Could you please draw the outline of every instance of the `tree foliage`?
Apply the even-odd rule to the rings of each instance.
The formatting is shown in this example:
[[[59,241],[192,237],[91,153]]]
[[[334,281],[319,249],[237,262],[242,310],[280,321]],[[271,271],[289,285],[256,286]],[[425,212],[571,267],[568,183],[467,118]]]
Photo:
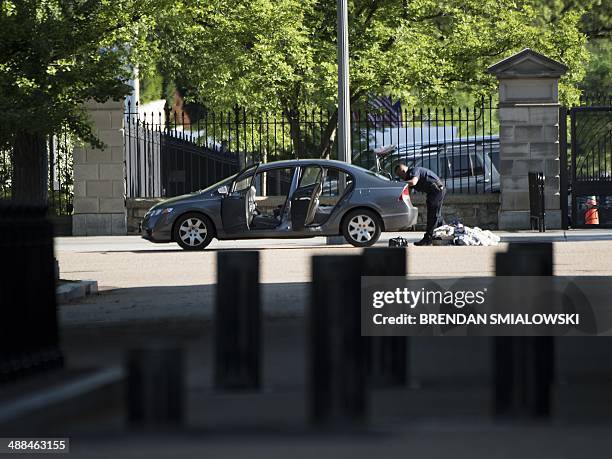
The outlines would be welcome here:
[[[608,0],[540,0],[540,11],[542,19],[545,23],[555,27],[558,23],[563,21],[564,16],[571,13],[580,17],[578,24],[579,31],[585,35],[588,40],[587,48],[588,52],[588,61],[584,68],[584,78],[577,86],[586,93],[591,95],[598,94],[610,95],[612,88],[612,3]],[[573,103],[577,101],[571,98],[565,102]]]
[[[147,0],[2,0],[0,4],[0,115],[0,142],[5,145],[11,144],[19,133],[42,134],[52,133],[65,125],[84,140],[98,143],[83,109],[83,103],[91,99],[101,102],[111,99],[119,99],[132,90],[125,84],[132,74],[128,62],[136,60],[146,63],[149,58],[139,50],[147,47],[148,32],[153,26],[156,11],[163,7],[163,2]]]
[[[349,2],[350,30],[351,95],[355,101],[369,94],[392,94],[407,102],[418,100],[436,103],[448,101],[459,91],[489,92],[495,83],[485,70],[488,65],[526,46],[569,64],[570,72],[563,80],[562,95],[566,99],[576,98],[575,85],[583,76],[586,57],[585,38],[578,28],[582,15],[579,7],[558,12],[553,23],[548,22],[537,1],[525,0],[354,0]],[[208,106],[226,109],[236,104],[253,109],[296,109],[305,105],[328,106],[336,104],[336,2],[311,0],[211,0],[204,3],[196,0],[181,0],[173,12],[173,22],[182,24],[179,30],[169,25],[159,34],[168,50],[165,69],[176,74],[195,98]]]
[[[373,95],[392,95],[407,103],[453,104],[458,94],[470,93],[476,96],[492,93],[497,82],[485,71],[489,65],[527,46],[567,64],[571,68],[560,84],[561,97],[564,102],[578,99],[576,84],[583,78],[586,59],[585,36],[578,30],[583,11],[578,7],[556,12],[554,21],[550,21],[551,10],[541,11],[541,0],[350,0],[349,5],[350,81],[353,107]],[[312,0],[210,0],[179,0],[159,33],[160,44],[166,51],[162,64],[166,72],[175,75],[192,99],[210,108],[228,110],[237,105],[252,111],[263,110],[282,111],[293,127],[291,137],[299,136],[299,127],[294,123],[295,113],[313,107],[335,107],[337,90],[336,41],[336,2]],[[321,154],[328,154],[335,124],[336,118],[332,116],[321,147]]]

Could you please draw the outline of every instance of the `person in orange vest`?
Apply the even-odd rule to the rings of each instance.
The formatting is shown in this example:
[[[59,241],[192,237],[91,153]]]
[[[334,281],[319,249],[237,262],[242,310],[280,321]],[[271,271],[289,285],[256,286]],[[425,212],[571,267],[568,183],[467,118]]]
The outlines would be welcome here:
[[[589,196],[586,201],[586,209],[584,217],[585,219],[585,224],[590,225],[599,225],[599,219],[597,202],[595,196]]]

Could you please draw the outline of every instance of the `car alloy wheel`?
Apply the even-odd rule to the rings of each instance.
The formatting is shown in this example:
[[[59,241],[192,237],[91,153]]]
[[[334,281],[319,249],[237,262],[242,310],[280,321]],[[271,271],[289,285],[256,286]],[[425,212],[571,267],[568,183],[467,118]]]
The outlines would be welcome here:
[[[380,236],[382,228],[381,219],[377,213],[368,209],[357,209],[348,213],[344,218],[341,225],[342,233],[347,242],[356,247],[368,247],[376,243]]]
[[[350,220],[348,226],[348,232],[352,239],[359,243],[367,243],[373,238],[376,231],[376,225],[372,218],[366,215],[357,215]]]
[[[193,212],[179,217],[174,226],[174,235],[173,240],[177,242],[184,250],[200,250],[208,246],[214,236],[214,229],[210,220],[205,216],[199,213]]]
[[[202,244],[206,238],[208,230],[205,223],[198,218],[190,218],[183,221],[179,228],[179,236],[184,243],[192,247],[196,247]]]

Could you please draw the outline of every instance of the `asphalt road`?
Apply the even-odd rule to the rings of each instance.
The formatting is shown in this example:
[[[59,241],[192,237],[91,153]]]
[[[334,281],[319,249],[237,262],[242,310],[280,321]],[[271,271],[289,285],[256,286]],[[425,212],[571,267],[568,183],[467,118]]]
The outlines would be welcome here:
[[[185,252],[175,244],[153,244],[134,236],[119,237],[56,238],[56,253],[63,279],[92,279],[98,281],[100,294],[80,302],[61,307],[61,318],[65,326],[99,325],[123,322],[179,318],[203,318],[211,316],[216,278],[216,254],[222,250],[261,250],[260,278],[262,283],[264,311],[270,315],[287,316],[301,315],[308,298],[308,284],[311,279],[311,256],[335,253],[340,254],[357,254],[362,250],[346,245],[326,245],[324,238],[293,240],[214,241],[207,250],[200,252]],[[565,232],[531,233],[501,233],[503,239],[527,242],[533,240],[553,240],[566,242],[554,242],[555,256],[555,274],[560,275],[612,275],[612,232],[573,232],[568,236]],[[494,257],[497,252],[506,250],[507,244],[503,243],[495,247],[409,247],[407,252],[409,277],[446,277],[489,276],[494,274]],[[391,234],[387,234],[377,245],[385,246]],[[408,237],[415,241],[421,234],[413,234]],[[597,240],[583,240],[590,237]]]
[[[413,455],[428,457],[484,458],[605,456],[611,417],[609,410],[612,400],[608,385],[612,377],[612,346],[602,344],[607,338],[558,338],[554,366],[558,380],[553,395],[553,421],[549,423],[501,423],[490,419],[492,340],[478,337],[451,338],[417,337],[409,340],[410,384],[408,388],[372,392],[370,420],[373,428],[362,434],[321,436],[306,429],[308,330],[300,316],[308,302],[311,256],[320,254],[361,252],[349,246],[326,246],[324,240],[215,242],[206,252],[186,253],[174,245],[154,245],[135,237],[94,238],[57,238],[56,250],[63,279],[98,279],[102,293],[86,300],[60,307],[62,346],[71,368],[125,364],[126,349],[163,340],[177,341],[185,351],[187,429],[176,436],[150,435],[126,430],[122,411],[113,409],[67,427],[74,440],[76,457],[191,457],[208,453],[216,456],[239,457],[285,457],[288,453],[300,457],[359,457]],[[212,390],[213,334],[211,321],[218,250],[260,250],[263,307],[269,318],[262,325],[262,390],[258,392],[218,393]],[[507,248],[505,243],[497,247],[409,247],[407,253],[410,276],[487,276],[494,273],[494,253]],[[599,233],[595,241],[555,242],[555,273],[562,275],[612,275],[612,234]],[[546,236],[565,241],[588,235],[551,233]],[[534,235],[507,235],[526,241]]]

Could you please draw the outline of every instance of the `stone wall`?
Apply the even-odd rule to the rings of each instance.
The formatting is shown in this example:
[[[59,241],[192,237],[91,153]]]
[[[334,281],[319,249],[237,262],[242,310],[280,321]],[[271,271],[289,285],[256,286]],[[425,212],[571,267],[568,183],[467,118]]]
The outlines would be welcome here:
[[[446,195],[443,205],[442,212],[444,218],[447,223],[457,220],[470,227],[478,227],[491,230],[498,229],[498,221],[501,197],[499,193],[473,194],[452,194],[450,193]],[[417,226],[418,231],[425,229],[426,215],[425,196],[419,193],[412,196],[412,202],[419,210]]]
[[[123,128],[124,108],[123,101],[110,101],[106,103],[89,102],[86,107],[94,126],[94,131],[105,145],[103,150],[93,148],[89,146],[74,148],[74,201],[73,234],[77,236],[106,235],[126,235],[125,176],[125,163],[123,139]]]
[[[163,200],[162,198],[127,198],[126,202],[127,212],[127,234],[139,234],[139,224],[146,213],[152,206]]]
[[[445,199],[443,210],[443,216],[447,222],[457,219],[469,226],[477,226],[483,229],[498,229],[498,215],[500,204],[500,193],[488,193],[486,194],[448,194]],[[127,198],[127,228],[128,234],[138,234],[138,226],[148,209],[164,199]],[[417,193],[412,196],[412,202],[419,210],[417,227],[419,231],[424,229],[426,212],[424,195]],[[266,207],[266,200],[258,200],[258,207]],[[270,206],[275,207],[279,202],[272,202]]]

